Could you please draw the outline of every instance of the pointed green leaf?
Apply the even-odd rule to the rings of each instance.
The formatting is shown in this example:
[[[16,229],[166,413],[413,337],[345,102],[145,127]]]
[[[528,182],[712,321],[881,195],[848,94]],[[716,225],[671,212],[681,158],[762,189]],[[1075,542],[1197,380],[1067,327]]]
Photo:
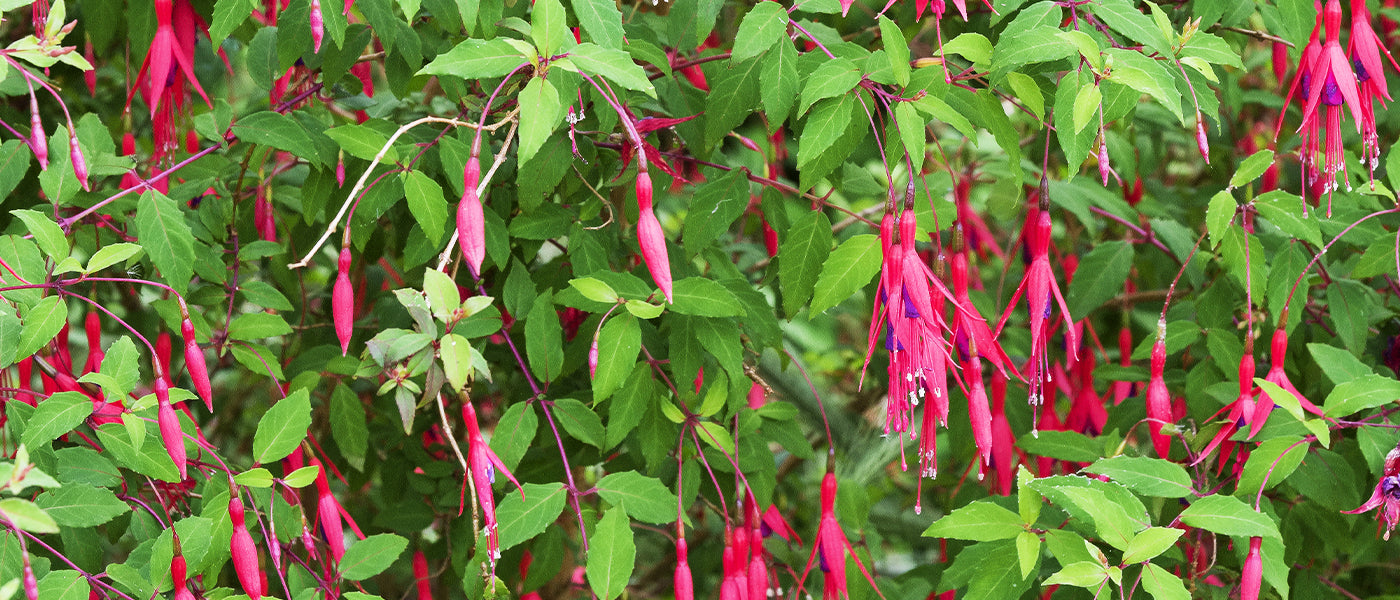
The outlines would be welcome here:
[[[820,268],[825,262],[831,251],[832,234],[830,222],[823,211],[810,211],[793,225],[779,249],[779,276],[785,313],[791,317],[801,310],[813,293],[813,288],[818,278]]]
[[[312,421],[309,391],[305,387],[293,392],[285,398],[276,402],[260,419],[253,440],[253,455],[258,462],[266,464],[280,460],[290,454],[305,438]]]
[[[879,271],[883,260],[881,247],[878,235],[862,234],[851,237],[835,249],[826,260],[816,284],[809,316],[815,316],[837,305],[868,284]]]
[[[635,565],[636,549],[629,521],[623,511],[614,509],[607,512],[598,522],[589,540],[589,549],[586,568],[587,578],[594,593],[603,600],[613,600],[622,594],[626,588]]]
[[[408,539],[394,534],[377,534],[355,542],[347,548],[339,563],[340,575],[347,580],[356,581],[367,579],[388,569],[407,547]]]

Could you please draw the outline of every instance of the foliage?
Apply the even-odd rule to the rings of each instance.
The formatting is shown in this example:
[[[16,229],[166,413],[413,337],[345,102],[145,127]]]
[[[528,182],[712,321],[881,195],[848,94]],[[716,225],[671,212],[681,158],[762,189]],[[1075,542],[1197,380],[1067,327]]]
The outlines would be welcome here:
[[[1143,0],[944,2],[493,0],[4,0],[0,168],[0,448],[0,598],[311,597],[703,597],[1004,598],[1373,597],[1393,589],[1396,552],[1386,540],[1400,516],[1396,298],[1400,264],[1395,121],[1384,110],[1394,7],[1294,1],[1155,3]]]

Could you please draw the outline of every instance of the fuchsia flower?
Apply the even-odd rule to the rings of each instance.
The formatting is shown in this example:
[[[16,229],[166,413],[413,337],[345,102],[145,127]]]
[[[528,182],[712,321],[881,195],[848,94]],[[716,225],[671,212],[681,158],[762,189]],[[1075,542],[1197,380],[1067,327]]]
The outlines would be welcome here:
[[[1201,452],[1193,465],[1197,464],[1206,459],[1218,447],[1223,447],[1218,463],[1222,469],[1236,445],[1226,441],[1240,429],[1252,425],[1255,417],[1255,397],[1262,393],[1253,383],[1255,372],[1252,338],[1246,338],[1244,354],[1239,364],[1239,395],[1236,401],[1216,412],[1212,420],[1223,412],[1227,413],[1223,427]]]
[[[664,234],[653,209],[653,192],[652,183],[646,168],[638,170],[636,178],[636,190],[639,215],[637,226],[637,235],[643,259],[653,279],[666,298],[668,303],[673,302],[672,287],[672,279]]]
[[[329,487],[325,466],[318,460],[313,457],[312,464],[321,467],[318,471],[315,482],[317,493],[317,519],[324,535],[331,553],[332,560],[338,563],[346,551],[343,526],[340,516],[342,509]]]
[[[481,435],[475,410],[470,401],[464,401],[461,409],[468,433],[468,461],[477,492],[478,499],[482,509],[488,542],[489,561],[493,574],[496,561],[501,557],[492,485],[495,481],[495,473],[498,468],[520,491],[522,500],[524,500],[523,488],[490,447]]]
[[[1016,290],[997,326],[998,335],[1024,292],[1027,300],[1031,333],[1031,352],[1028,363],[1030,391],[1028,400],[1032,406],[1038,409],[1045,397],[1045,383],[1052,378],[1047,353],[1054,303],[1058,303],[1064,323],[1069,356],[1072,362],[1077,353],[1078,339],[1073,327],[1065,301],[1056,282],[1049,260],[1049,247],[1051,239],[1051,220],[1048,209],[1048,194],[1043,183],[1034,230],[1028,233],[1031,262],[1021,283]]]
[[[1361,161],[1368,166],[1369,175],[1373,180],[1375,167],[1380,155],[1379,140],[1377,135],[1373,102],[1379,99],[1384,109],[1386,102],[1391,100],[1388,90],[1381,58],[1382,52],[1396,70],[1400,72],[1400,67],[1385,46],[1384,42],[1371,27],[1371,14],[1364,0],[1351,0],[1352,18],[1348,50],[1356,70],[1362,116],[1360,123],[1362,131],[1363,151]]]
[[[1386,541],[1400,520],[1400,445],[1388,453],[1384,461],[1382,477],[1378,481],[1370,498],[1358,508],[1350,511],[1341,511],[1345,514],[1360,514],[1380,507],[1378,527],[1384,529],[1383,536]]]
[[[193,69],[195,33],[199,23],[198,18],[187,0],[179,0],[179,11],[174,0],[154,0],[154,9],[157,20],[157,30],[137,76],[139,81],[144,75],[144,82],[133,86],[127,101],[128,109],[138,90],[142,93],[149,107],[154,127],[155,153],[159,159],[178,146],[174,125],[175,116],[183,106],[186,98],[185,83],[189,82],[212,109],[212,103],[195,76]]]
[[[1251,537],[1247,557],[1242,569],[1240,589],[1240,600],[1258,600],[1262,579],[1262,560],[1260,552],[1262,541],[1262,537]]]
[[[245,524],[244,506],[239,495],[238,486],[230,479],[231,496],[227,507],[233,527],[233,533],[230,543],[230,552],[237,577],[245,592],[251,599],[258,600],[262,597],[263,589],[262,572],[259,563],[257,550]]]
[[[1336,177],[1339,172],[1345,176],[1342,135],[1340,126],[1343,106],[1350,112],[1359,133],[1364,119],[1356,78],[1346,54],[1340,46],[1341,8],[1338,0],[1329,0],[1321,12],[1309,43],[1305,48],[1295,78],[1285,101],[1284,112],[1295,90],[1302,90],[1304,102],[1303,118],[1298,130],[1302,135],[1300,158],[1305,189],[1315,183],[1321,183],[1321,192],[1329,197],[1328,216],[1331,212],[1330,193],[1337,188]],[[1319,133],[1322,129],[1318,109],[1319,105],[1326,106],[1325,147]],[[1315,158],[1320,146],[1323,151],[1323,163],[1320,171]],[[1279,127],[1283,124],[1281,111]],[[1325,35],[1318,38],[1319,30]]]
[[[677,537],[675,544],[676,566],[673,580],[676,600],[694,600],[694,589],[692,575],[688,563],[688,547],[684,537]]]
[[[826,576],[823,586],[823,600],[835,600],[841,597],[848,597],[846,571],[846,555],[848,551],[861,572],[882,599],[884,598],[863,563],[855,553],[835,517],[834,509],[837,490],[837,482],[834,476],[834,456],[829,456],[828,466],[821,485],[821,514],[818,529],[812,552],[797,585],[801,586],[815,561]]]
[[[1001,373],[992,372],[992,417],[991,430],[993,443],[991,464],[996,475],[994,493],[1004,496],[1010,496],[1015,479],[1017,460],[1014,434],[1005,413],[1005,403],[1007,380]]]
[[[1160,433],[1165,424],[1174,422],[1170,396],[1164,380],[1165,358],[1165,334],[1166,326],[1165,319],[1159,319],[1156,338],[1151,353],[1151,365],[1149,385],[1146,394],[1146,413],[1149,420],[1148,425],[1153,446],[1159,458],[1168,458],[1171,446],[1171,437]]]
[[[1287,350],[1287,334],[1281,322],[1279,327],[1275,330],[1271,343],[1271,368],[1264,380],[1279,386],[1295,397],[1303,409],[1320,417],[1324,415],[1323,410],[1305,398],[1290,381],[1284,369],[1284,361]],[[1270,413],[1276,404],[1275,400],[1265,393],[1260,396],[1256,405],[1250,436],[1256,435],[1266,421]]]
[[[463,193],[457,210],[456,219],[459,245],[464,258],[474,278],[480,278],[481,267],[485,257],[484,208],[477,191],[480,180],[480,167],[479,158],[481,135],[479,130],[473,141],[471,154],[464,167],[463,178]]]
[[[162,373],[156,377],[154,383],[154,391],[157,398],[158,408],[158,425],[163,444],[168,454],[177,468],[182,481],[187,478],[187,458],[183,435],[178,417],[171,403],[169,395],[169,385]]]
[[[349,277],[349,273],[352,261],[350,249],[347,245],[341,249],[338,259],[338,271],[332,294],[332,308],[334,327],[341,346],[343,355],[348,354],[348,346],[353,334],[354,308],[354,295]]]

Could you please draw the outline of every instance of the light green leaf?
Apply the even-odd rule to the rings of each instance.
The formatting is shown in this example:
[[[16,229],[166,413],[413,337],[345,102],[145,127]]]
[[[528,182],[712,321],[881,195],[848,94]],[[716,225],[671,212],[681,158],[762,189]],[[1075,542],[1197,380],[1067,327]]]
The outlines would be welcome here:
[[[542,57],[550,57],[562,50],[567,32],[566,17],[564,9],[558,0],[537,0],[532,4],[531,13],[531,36]]]
[[[309,465],[295,470],[283,478],[283,483],[292,488],[301,488],[311,484],[316,478],[320,471],[320,466],[316,465]]]
[[[70,483],[62,487],[49,490],[38,496],[35,501],[37,506],[45,511],[60,525],[83,528],[101,525],[130,510],[128,505],[117,498],[113,492],[105,488],[79,483]]]
[[[144,251],[140,245],[122,242],[107,245],[97,250],[88,261],[87,267],[82,272],[86,274],[92,274],[119,263],[123,263],[141,255]]]
[[[1277,527],[1268,517],[1256,511],[1235,497],[1219,494],[1215,494],[1198,499],[1181,513],[1180,519],[1182,523],[1224,535],[1250,537],[1280,537]]]
[[[1017,535],[1016,542],[1018,558],[1022,578],[1028,578],[1034,568],[1039,557],[1041,540],[1036,534],[1029,531],[1022,531]]]
[[[764,111],[768,116],[770,129],[775,129],[785,122],[793,106],[799,87],[799,75],[796,65],[796,50],[791,43],[777,44],[775,51],[760,62],[762,66],[760,74],[761,87],[759,91]]]
[[[19,498],[0,499],[0,514],[16,527],[26,532],[43,534],[50,533],[58,533],[58,526],[52,517],[32,502]]]
[[[585,297],[596,302],[600,302],[608,304],[612,304],[617,302],[619,298],[618,294],[611,286],[604,282],[595,278],[589,277],[570,279],[570,286],[576,289]]]
[[[1012,71],[1026,64],[1056,61],[1076,55],[1078,51],[1077,47],[1059,35],[1060,31],[1057,27],[1041,25],[1017,32],[1014,36],[1001,39],[994,49],[991,61],[992,65],[997,71],[1006,72]]]
[[[994,49],[989,40],[983,34],[972,32],[960,34],[942,45],[942,51],[943,55],[957,54],[976,64],[985,64],[991,60]]]
[[[432,268],[425,270],[423,287],[431,311],[436,318],[445,322],[449,320],[453,312],[461,308],[461,299],[459,290],[455,282],[447,274]]]
[[[615,2],[608,0],[571,0],[570,4],[582,28],[592,42],[607,48],[622,49],[624,40],[624,34],[622,22],[622,16]]]
[[[629,521],[623,511],[614,509],[607,512],[599,520],[593,533],[590,537],[586,568],[587,578],[594,593],[603,600],[613,600],[622,594],[626,587],[635,566],[636,550]]]
[[[1144,590],[1151,594],[1154,600],[1191,600],[1191,595],[1185,588],[1180,578],[1158,565],[1149,563],[1144,568],[1141,582]]]
[[[1068,585],[1092,589],[1100,588],[1109,577],[1108,569],[1099,563],[1086,561],[1071,564],[1064,567],[1058,572],[1045,580],[1044,585]]]
[[[1267,149],[1256,152],[1243,160],[1230,180],[1229,187],[1233,188],[1242,186],[1253,181],[1263,174],[1274,161],[1274,151]]]
[[[11,210],[11,214],[23,221],[39,248],[56,263],[69,256],[69,244],[60,226],[50,218],[38,212],[31,210]]]
[[[673,300],[670,309],[676,313],[696,316],[717,317],[742,316],[745,312],[737,297],[721,284],[703,277],[689,277],[675,282],[673,286]]]
[[[1086,85],[1077,92],[1073,109],[1073,121],[1075,133],[1079,133],[1091,122],[1091,118],[1097,113],[1102,101],[1102,94],[1097,85]]]
[[[347,548],[339,564],[341,577],[351,581],[360,581],[378,574],[389,568],[407,547],[408,542],[406,538],[393,534],[376,534],[354,543]]]
[[[674,522],[676,518],[677,497],[658,479],[642,475],[634,471],[625,471],[608,475],[598,481],[596,485],[599,495],[610,503],[621,508],[631,518],[649,523],[660,524]]]
[[[1301,197],[1281,190],[1275,190],[1256,197],[1253,204],[1260,215],[1288,235],[1308,242],[1320,248],[1323,242],[1317,219],[1308,219],[1304,213],[1304,202]],[[1389,257],[1389,269],[1394,270],[1393,254]],[[1388,243],[1389,248],[1393,251],[1394,243]]]
[[[270,471],[264,468],[258,467],[240,473],[234,477],[234,482],[239,485],[260,488],[270,488],[274,483],[274,477]]]
[[[470,38],[459,43],[450,50],[438,56],[418,71],[419,75],[446,75],[469,80],[482,79],[505,76],[518,67],[528,63],[528,59],[513,46],[501,38],[486,40]]]
[[[804,114],[815,103],[820,100],[844,95],[855,87],[861,81],[861,70],[849,60],[839,58],[825,61],[808,77],[801,96],[798,115]]]
[[[620,50],[608,48],[589,43],[582,43],[570,51],[570,60],[580,69],[590,74],[603,76],[626,88],[644,93],[652,97],[656,96],[655,90],[643,69],[633,61],[630,55]]]
[[[280,315],[262,312],[241,314],[233,319],[228,328],[229,339],[248,341],[284,336],[292,333],[292,329]]]
[[[373,159],[383,150],[388,141],[388,137],[368,124],[347,124],[326,130],[324,133],[339,144],[340,148],[348,155],[368,161]],[[396,147],[390,146],[385,153],[382,160],[391,163],[399,161]]]
[[[1359,411],[1389,404],[1400,398],[1400,382],[1392,378],[1374,374],[1370,374],[1360,378],[1337,385],[1324,402],[1325,415],[1332,418],[1339,418],[1351,415]]]
[[[309,391],[304,387],[293,392],[285,398],[276,402],[260,419],[253,441],[253,455],[258,462],[266,464],[280,460],[290,454],[303,440],[312,421]]]
[[[1109,27],[1143,44],[1160,55],[1169,57],[1174,55],[1173,49],[1167,38],[1148,16],[1140,12],[1135,5],[1127,0],[1097,0],[1092,8],[1095,14],[1103,19]]]
[[[1115,481],[1142,495],[1169,498],[1180,498],[1190,496],[1193,491],[1190,477],[1184,468],[1177,464],[1163,459],[1143,457],[1116,456],[1099,460],[1085,469],[1087,472],[1109,476]]]
[[[1015,538],[1025,529],[1018,514],[986,501],[975,501],[946,515],[933,523],[923,534],[926,537],[950,538],[982,542]]]
[[[146,191],[138,201],[135,223],[138,237],[155,266],[161,271],[164,281],[178,292],[183,293],[187,288],[193,273],[195,238],[176,202],[158,192]]]
[[[531,79],[519,96],[520,114],[520,145],[518,161],[523,164],[532,158],[561,121],[563,116],[558,92],[552,84],[543,78],[537,77]]]
[[[321,154],[318,147],[301,123],[289,116],[274,111],[261,111],[237,119],[232,126],[233,133],[242,141],[267,146],[288,152],[296,156],[318,165],[325,166],[334,162]],[[142,242],[146,241],[143,235]]]
[[[564,507],[567,494],[562,484],[558,483],[542,484],[524,483],[523,487],[524,497],[512,491],[504,496],[497,509],[500,549],[505,550],[511,548],[542,533],[560,514]]]
[[[1124,553],[1122,563],[1127,564],[1138,563],[1150,560],[1164,552],[1175,544],[1184,532],[1180,529],[1165,527],[1151,527],[1137,534],[1129,543]]]
[[[69,391],[56,393],[39,403],[30,417],[21,437],[21,443],[30,448],[35,448],[46,444],[71,431],[83,422],[93,411],[92,400],[82,393]]]
[[[594,404],[609,397],[620,387],[631,372],[637,360],[641,346],[641,335],[640,326],[636,318],[629,314],[616,314],[603,325],[597,342],[599,351],[598,355],[597,372],[593,379]]]
[[[431,246],[439,245],[447,228],[450,210],[440,185],[434,180],[418,170],[411,170],[404,177],[403,184],[408,207],[416,222],[427,236]]]
[[[743,18],[736,34],[731,60],[740,61],[760,55],[779,43],[787,40],[786,31],[789,19],[787,11],[777,2],[758,2]]]
[[[67,307],[61,296],[53,295],[44,298],[32,307],[20,314],[23,327],[19,340],[18,348],[13,358],[14,361],[20,361],[32,355],[59,335],[68,317]]]
[[[1219,245],[1220,241],[1224,239],[1225,234],[1233,219],[1238,205],[1230,192],[1226,191],[1217,192],[1211,199],[1207,211],[1206,220],[1207,230],[1212,248]]]
[[[837,305],[865,286],[879,272],[882,261],[882,252],[878,235],[862,234],[851,237],[835,249],[826,260],[816,284],[809,316],[815,316]]]
[[[888,57],[896,82],[901,86],[908,86],[910,78],[910,53],[909,46],[897,24],[881,14],[878,20],[883,47]]]

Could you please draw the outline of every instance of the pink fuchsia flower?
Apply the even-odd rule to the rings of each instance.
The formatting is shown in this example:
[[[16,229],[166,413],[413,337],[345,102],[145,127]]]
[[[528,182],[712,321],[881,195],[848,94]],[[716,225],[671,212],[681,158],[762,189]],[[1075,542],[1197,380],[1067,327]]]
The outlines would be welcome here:
[[[1383,537],[1387,541],[1400,519],[1400,445],[1389,452],[1385,458],[1382,476],[1376,485],[1370,498],[1358,508],[1350,511],[1341,511],[1345,514],[1358,514],[1379,508],[1379,526],[1384,530]]]
[[[1326,106],[1326,136],[1322,173],[1325,192],[1329,196],[1328,217],[1331,211],[1330,198],[1337,185],[1335,180],[1338,173],[1345,175],[1342,134],[1340,126],[1343,106],[1349,111],[1359,133],[1364,119],[1356,78],[1346,54],[1340,46],[1341,7],[1338,0],[1329,0],[1321,14],[1324,34],[1321,51],[1311,72],[1306,74],[1310,80],[1305,91],[1307,102],[1303,110],[1303,125],[1300,130],[1313,126],[1313,140],[1304,144],[1307,151],[1317,147],[1316,131],[1319,105]]]
[[[523,488],[483,438],[481,434],[475,410],[471,402],[467,400],[462,403],[462,415],[467,427],[468,441],[468,462],[484,517],[485,529],[488,539],[489,563],[494,574],[495,563],[501,556],[499,546],[498,531],[492,485],[495,481],[495,473],[498,468],[520,491],[522,500],[524,500]]]
[[[174,0],[153,0],[157,23],[157,30],[137,76],[139,83],[132,88],[127,101],[128,109],[138,90],[142,93],[149,107],[154,126],[155,152],[158,158],[178,146],[174,133],[174,119],[177,111],[185,101],[185,83],[189,82],[211,108],[212,104],[193,72],[195,27],[199,24],[187,0],[181,0],[181,10],[177,11]]]
[[[1168,458],[1171,446],[1171,437],[1161,433],[1164,425],[1174,422],[1169,392],[1164,381],[1165,359],[1165,336],[1166,324],[1164,319],[1159,319],[1156,338],[1151,353],[1150,379],[1146,395],[1146,413],[1149,420],[1148,425],[1152,444],[1159,458]]]
[[[815,561],[826,576],[823,585],[823,600],[836,600],[841,597],[849,598],[846,574],[846,556],[849,551],[858,568],[880,597],[884,599],[873,579],[847,539],[836,518],[834,510],[837,491],[837,482],[833,472],[835,456],[829,456],[828,466],[821,485],[821,511],[818,529],[812,551],[798,584],[801,588]]]
[[[477,192],[480,180],[480,168],[479,157],[481,136],[479,131],[472,144],[472,152],[464,167],[463,178],[463,193],[457,210],[456,219],[459,245],[463,256],[474,278],[480,278],[481,267],[485,257],[484,207]]]
[[[1362,131],[1363,151],[1362,162],[1367,165],[1371,178],[1380,155],[1379,142],[1376,127],[1373,102],[1380,99],[1383,108],[1391,98],[1388,92],[1381,55],[1385,56],[1396,70],[1400,72],[1400,67],[1391,55],[1384,42],[1371,27],[1371,14],[1364,0],[1353,0],[1351,4],[1352,11],[1351,34],[1349,40],[1349,52],[1356,70],[1362,115],[1360,122]]]
[[[672,279],[664,234],[653,209],[653,193],[652,182],[646,169],[640,169],[637,174],[635,183],[639,215],[637,226],[637,236],[643,259],[654,281],[661,290],[668,302],[673,302],[672,287]]]
[[[1284,361],[1287,351],[1287,334],[1281,322],[1279,327],[1274,332],[1271,343],[1271,368],[1266,376],[1265,380],[1278,386],[1295,397],[1303,409],[1320,417],[1324,415],[1323,410],[1305,398],[1290,381],[1284,368]],[[1250,436],[1256,435],[1266,421],[1269,414],[1276,405],[1276,399],[1270,397],[1266,391],[1260,397],[1256,405]]]
[[[1262,543],[1262,537],[1251,537],[1246,559],[1242,569],[1240,589],[1240,600],[1258,600],[1262,579],[1262,560],[1260,551]]]
[[[1223,412],[1227,414],[1221,429],[1202,451],[1192,465],[1198,464],[1210,456],[1217,447],[1222,448],[1218,463],[1222,470],[1236,444],[1227,440],[1239,430],[1249,426],[1254,422],[1255,397],[1262,394],[1254,384],[1255,366],[1251,338],[1246,337],[1245,350],[1239,366],[1239,395],[1236,400],[1212,416],[1212,420]]]
[[[1035,227],[1028,235],[1031,261],[1023,280],[1014,293],[997,327],[998,336],[1021,296],[1026,295],[1031,333],[1031,350],[1027,368],[1030,386],[1029,403],[1038,409],[1045,396],[1045,383],[1051,379],[1048,355],[1049,338],[1054,305],[1058,303],[1064,324],[1069,357],[1073,360],[1079,344],[1066,303],[1055,279],[1054,273],[1049,261],[1049,246],[1051,239],[1051,220],[1048,209],[1048,194],[1043,183]]]

